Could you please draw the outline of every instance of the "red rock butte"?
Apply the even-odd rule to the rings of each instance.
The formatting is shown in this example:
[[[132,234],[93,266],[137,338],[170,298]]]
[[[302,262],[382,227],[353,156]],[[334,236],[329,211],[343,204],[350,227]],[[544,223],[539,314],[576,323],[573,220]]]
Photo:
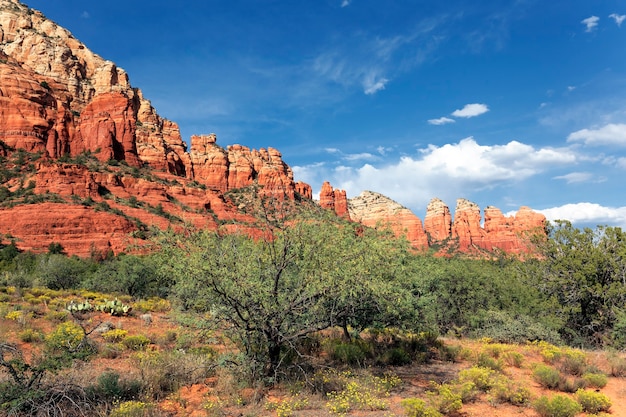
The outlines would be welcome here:
[[[165,228],[175,223],[215,229],[220,226],[233,230],[244,230],[253,220],[230,195],[246,187],[255,186],[260,196],[292,201],[312,198],[311,185],[294,181],[292,169],[283,161],[281,153],[273,148],[255,150],[241,145],[218,146],[216,134],[191,136],[189,150],[182,138],[177,124],[161,117],[138,88],[132,87],[125,71],[92,52],[68,31],[16,0],[0,0],[0,157],[3,165],[21,169],[20,175],[8,178],[0,186],[0,196],[28,195],[24,197],[0,199],[0,238],[13,240],[21,249],[44,251],[50,243],[61,243],[69,254],[85,256],[95,253],[120,252],[139,241],[150,226]],[[416,248],[423,248],[457,239],[460,251],[475,248],[520,252],[524,246],[519,234],[541,226],[546,219],[523,207],[514,218],[505,218],[499,210],[490,207],[485,210],[484,227],[480,227],[480,210],[470,204],[458,204],[453,223],[447,206],[435,200],[429,206],[424,223],[407,209],[375,193],[348,200],[345,192],[324,182],[320,194],[320,205],[334,211],[338,216],[372,226],[387,222],[397,234],[405,235]],[[89,165],[93,157],[101,162],[96,168]],[[31,153],[25,160],[19,149]]]

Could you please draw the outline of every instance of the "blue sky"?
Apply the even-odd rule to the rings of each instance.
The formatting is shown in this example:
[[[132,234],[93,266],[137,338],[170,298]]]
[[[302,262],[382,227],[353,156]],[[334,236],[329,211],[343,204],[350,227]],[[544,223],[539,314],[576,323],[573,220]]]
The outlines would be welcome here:
[[[216,133],[221,146],[237,143],[253,148],[270,147],[278,148],[298,179],[310,183],[316,193],[325,179],[354,197],[364,190],[378,191],[408,207],[423,219],[430,198],[439,197],[454,210],[456,198],[466,198],[484,207],[492,205],[507,213],[526,205],[545,213],[549,219],[566,218],[581,226],[609,225],[626,226],[625,177],[626,171],[626,2],[598,0],[541,1],[537,0],[446,1],[390,0],[287,0],[123,1],[32,0],[25,2],[66,28],[98,54],[128,71],[132,85],[141,88],[161,115],[177,122],[186,141],[193,134]]]

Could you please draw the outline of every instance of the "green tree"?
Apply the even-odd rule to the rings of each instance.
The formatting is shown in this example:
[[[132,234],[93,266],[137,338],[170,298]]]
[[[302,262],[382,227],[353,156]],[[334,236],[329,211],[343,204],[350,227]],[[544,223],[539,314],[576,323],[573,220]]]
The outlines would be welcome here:
[[[274,216],[265,216],[267,227],[259,238],[251,238],[248,234],[199,231],[183,235],[170,234],[161,240],[161,258],[163,267],[176,281],[174,291],[185,309],[201,312],[211,312],[216,320],[224,325],[228,335],[265,376],[277,378],[285,347],[296,347],[296,343],[312,333],[334,326],[350,324],[361,327],[377,322],[387,325],[396,325],[416,312],[419,297],[412,291],[407,258],[409,254],[406,243],[355,224],[340,221],[335,217],[318,213],[302,215],[296,220],[279,219]]]
[[[558,307],[554,312],[564,321],[563,336],[572,343],[599,344],[607,341],[616,321],[620,317],[626,303],[626,235],[620,228],[600,226],[594,229],[587,228],[581,229],[573,227],[571,223],[566,221],[557,221],[548,228],[549,234],[547,239],[537,245],[541,249],[542,259],[528,264],[528,275],[545,294],[555,300]]]

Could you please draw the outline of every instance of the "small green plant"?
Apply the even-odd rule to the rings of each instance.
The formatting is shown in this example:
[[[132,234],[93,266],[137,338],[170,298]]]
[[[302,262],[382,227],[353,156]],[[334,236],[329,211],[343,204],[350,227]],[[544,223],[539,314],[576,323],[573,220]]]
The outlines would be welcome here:
[[[102,335],[103,339],[108,342],[112,342],[114,343],[119,342],[125,339],[128,333],[128,331],[121,329],[112,329],[102,333]]]
[[[122,344],[127,348],[131,350],[141,350],[150,343],[150,339],[143,335],[131,335],[133,336],[128,336],[123,339]]]
[[[535,367],[533,374],[533,379],[545,388],[554,389],[558,388],[562,380],[561,375],[558,370],[553,367],[541,364],[540,364]]]
[[[147,403],[138,401],[128,401],[120,403],[115,409],[113,409],[110,414],[110,417],[147,417],[150,410],[155,407],[151,404]]]
[[[437,395],[430,394],[431,403],[438,409],[438,411],[445,415],[456,413],[460,411],[462,407],[462,399],[461,394],[457,393],[453,386],[446,384],[442,384],[437,391]]]
[[[424,400],[416,398],[409,398],[402,400],[401,404],[404,408],[408,417],[444,417],[437,409],[433,407],[428,405]]]
[[[459,381],[463,383],[464,382],[470,382],[474,383],[475,387],[480,390],[485,392],[489,390],[493,386],[494,382],[494,376],[495,372],[493,369],[480,367],[478,366],[473,366],[473,367],[463,370],[459,372]]]
[[[518,352],[513,351],[509,351],[504,353],[502,357],[507,365],[512,366],[517,368],[521,368],[524,360],[524,355]]]
[[[608,361],[610,366],[610,374],[615,377],[621,377],[626,376],[626,359],[616,354],[613,354],[608,357]]]
[[[484,368],[488,368],[498,372],[501,372],[504,366],[503,361],[492,356],[485,352],[483,352],[478,355],[477,362],[477,366]]]
[[[44,336],[42,332],[38,330],[32,329],[29,328],[22,331],[18,334],[19,339],[23,342],[28,343],[39,342],[43,340],[44,340]]]
[[[582,378],[586,383],[587,387],[598,388],[603,388],[607,385],[608,381],[608,376],[603,373],[596,373],[588,372],[583,374]]]
[[[528,404],[531,398],[531,393],[529,389],[519,385],[508,378],[503,376],[499,377],[490,391],[492,397],[492,401],[496,403],[509,403],[513,405],[520,406]]]
[[[580,389],[576,393],[576,397],[579,404],[581,405],[584,412],[593,414],[597,414],[601,412],[608,412],[612,404],[610,399],[606,395],[593,391]]]
[[[540,417],[573,417],[582,412],[583,410],[582,406],[576,401],[569,397],[564,395],[556,395],[551,398],[544,396],[541,397],[534,402],[533,407]]]
[[[53,350],[66,350],[71,352],[75,352],[85,345],[86,339],[84,330],[79,326],[72,322],[65,322],[58,325],[56,329],[53,332],[46,336],[46,343],[47,347]]]

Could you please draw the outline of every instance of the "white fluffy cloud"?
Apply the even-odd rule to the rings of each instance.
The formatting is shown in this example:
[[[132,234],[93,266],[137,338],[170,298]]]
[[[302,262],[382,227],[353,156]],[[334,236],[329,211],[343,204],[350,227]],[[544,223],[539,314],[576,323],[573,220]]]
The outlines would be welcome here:
[[[351,2],[351,0],[343,0],[341,4],[342,9],[343,7],[347,7]]]
[[[297,167],[294,171],[300,179],[314,184],[322,180],[328,180],[337,188],[345,189],[350,197],[355,197],[365,190],[380,192],[418,212],[422,210],[431,198],[438,197],[448,201],[453,201],[460,196],[466,196],[478,190],[497,187],[507,183],[523,180],[538,174],[550,168],[572,164],[577,161],[577,156],[569,149],[538,148],[515,141],[501,145],[487,146],[478,144],[473,138],[469,137],[456,143],[439,146],[431,145],[419,151],[416,155],[406,156],[385,165],[364,164],[357,167],[342,165],[331,171],[318,172],[319,177],[314,180],[310,177],[301,178],[301,174],[312,173],[305,167]]]
[[[593,146],[606,145],[613,145],[626,146],[626,124],[609,124],[597,129],[585,129],[579,130],[570,134],[567,139],[568,142],[581,142],[587,145]]]
[[[489,111],[488,105],[483,104],[475,103],[465,105],[462,109],[455,110],[452,114],[453,117],[468,118],[475,117],[483,114]]]
[[[455,123],[455,120],[447,117],[439,117],[441,118],[427,120],[429,121],[427,122],[432,125],[442,125],[451,123]]]
[[[600,18],[596,16],[591,16],[587,18],[582,20],[581,23],[586,27],[585,31],[588,32],[592,32],[598,25],[599,20]]]
[[[595,203],[581,202],[582,203],[567,204],[562,206],[539,210],[535,210],[545,215],[547,219],[552,221],[557,220],[568,220],[574,224],[586,224],[592,227],[598,225],[605,225],[626,226],[626,207],[606,207]]]
[[[613,13],[609,15],[609,18],[615,19],[614,20],[618,27],[620,27],[624,20],[626,20],[626,15],[619,15],[615,13]]]

